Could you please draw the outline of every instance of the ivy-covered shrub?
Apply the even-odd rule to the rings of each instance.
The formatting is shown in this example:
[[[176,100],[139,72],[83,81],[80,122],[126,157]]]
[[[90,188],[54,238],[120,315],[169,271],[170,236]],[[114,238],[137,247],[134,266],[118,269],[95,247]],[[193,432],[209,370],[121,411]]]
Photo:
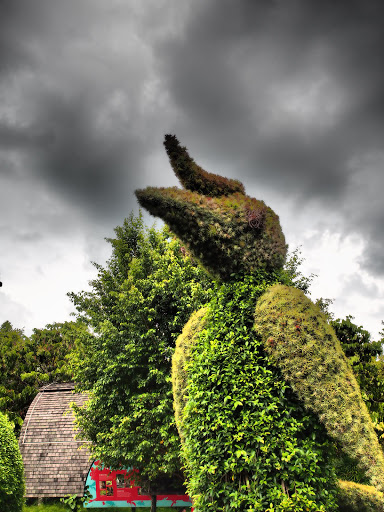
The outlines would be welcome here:
[[[277,369],[270,364],[261,340],[253,329],[253,311],[256,300],[278,276],[259,271],[257,276],[248,276],[236,282],[227,283],[219,287],[206,312],[201,310],[186,327],[178,342],[174,360],[174,373],[187,372],[186,387],[175,392],[176,410],[181,410],[181,426],[189,492],[198,511],[217,511],[331,512],[336,510],[336,478],[328,454],[332,448],[325,431],[316,418],[299,403]],[[185,377],[181,375],[179,383],[185,382]],[[184,355],[177,354],[183,349]]]
[[[0,412],[0,508],[1,512],[21,512],[24,501],[24,492],[25,486],[24,481],[23,464],[22,459],[16,438],[13,429],[13,424],[8,420],[7,416]]]
[[[347,481],[340,481],[339,484],[340,488],[338,498],[339,512],[384,512],[384,494],[373,487],[359,484]]]
[[[384,490],[384,458],[367,409],[362,399],[360,390],[350,365],[332,328],[328,323],[324,314],[306,297],[302,291],[281,285],[274,285],[262,296],[256,305],[255,318],[255,329],[261,333],[265,349],[273,361],[278,364],[284,378],[291,386],[308,409],[314,412],[325,426],[330,436],[340,443],[345,453],[357,461],[371,483],[379,490]]]
[[[152,214],[161,217],[169,226],[174,233],[178,235],[211,274],[227,280],[232,273],[238,272],[251,274],[260,268],[272,271],[283,267],[287,250],[284,236],[281,229],[278,216],[263,202],[245,195],[243,187],[239,182],[210,174],[198,167],[173,136],[166,136],[165,144],[173,167],[186,189],[149,187],[144,190],[137,190],[136,194],[140,204]]]

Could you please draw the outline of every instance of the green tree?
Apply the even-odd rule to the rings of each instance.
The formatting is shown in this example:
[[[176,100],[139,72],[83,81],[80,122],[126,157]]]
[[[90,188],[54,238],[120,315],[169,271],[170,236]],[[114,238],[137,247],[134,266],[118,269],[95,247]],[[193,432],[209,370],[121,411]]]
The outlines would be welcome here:
[[[288,253],[286,261],[284,265],[284,270],[290,283],[297,288],[303,291],[305,294],[310,295],[310,288],[311,284],[317,275],[312,272],[309,276],[305,276],[302,272],[300,267],[305,260],[302,256],[301,247],[296,247],[293,251]]]
[[[91,282],[92,291],[69,294],[78,311],[79,317],[93,329],[95,335],[89,338],[83,357],[72,356],[75,378],[80,383],[79,390],[90,391],[90,399],[85,409],[76,409],[78,424],[85,438],[92,441],[93,456],[112,467],[133,466],[139,470],[138,482],[153,495],[163,488],[166,479],[171,476],[179,489],[184,480],[179,455],[179,440],[175,424],[172,402],[171,361],[176,339],[192,312],[210,299],[211,282],[204,271],[194,263],[180,242],[165,229],[159,230],[144,227],[142,216],[136,217],[132,214],[121,226],[115,229],[116,238],[106,239],[112,246],[112,255],[105,267],[95,264],[98,271],[97,278]],[[168,481],[166,485],[168,491],[172,490]]]
[[[33,361],[30,372],[23,374],[22,378],[24,382],[30,383],[37,387],[52,382],[67,382],[72,380],[72,376],[71,369],[68,365],[68,356],[75,347],[79,350],[84,344],[84,338],[87,338],[89,334],[86,326],[82,321],[72,322],[68,322],[48,324],[45,328],[35,328],[30,338],[26,343],[26,349],[28,354]]]
[[[0,412],[0,510],[3,512],[21,512],[24,500],[24,490],[25,488],[22,459],[16,438],[13,429],[14,425],[9,420],[6,415]]]
[[[22,381],[22,375],[32,366],[32,360],[26,348],[28,338],[24,335],[23,330],[13,327],[9,321],[5,321],[0,328],[0,411],[7,413],[12,422],[15,424],[16,431],[19,432],[21,426],[29,405],[36,394],[35,388]]]
[[[15,425],[17,435],[18,434],[29,406],[36,395],[40,387],[51,382],[66,381],[72,380],[71,374],[67,364],[67,355],[73,349],[77,340],[86,334],[86,326],[79,322],[68,322],[51,324],[42,329],[34,329],[31,337],[26,337],[21,329],[14,328],[10,322],[6,320],[0,328],[0,411],[6,412]]]

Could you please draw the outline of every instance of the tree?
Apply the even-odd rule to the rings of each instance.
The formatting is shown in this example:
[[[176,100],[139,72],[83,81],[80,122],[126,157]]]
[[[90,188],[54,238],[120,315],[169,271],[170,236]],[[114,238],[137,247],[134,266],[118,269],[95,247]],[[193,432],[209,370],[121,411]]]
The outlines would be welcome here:
[[[137,218],[132,214],[121,226],[115,229],[116,238],[106,239],[112,246],[112,255],[105,268],[95,263],[98,273],[97,278],[91,282],[92,291],[68,294],[78,310],[78,316],[92,328],[94,335],[88,339],[83,358],[72,357],[75,377],[81,391],[90,391],[90,399],[85,409],[76,408],[77,421],[84,438],[92,441],[92,454],[110,467],[129,466],[139,469],[138,483],[154,496],[166,484],[166,491],[171,491],[169,477],[180,487],[184,480],[179,455],[179,440],[174,420],[171,378],[171,361],[176,339],[192,312],[209,300],[211,282],[204,271],[194,263],[179,241],[166,229],[145,228],[141,214]]]
[[[288,253],[286,261],[284,265],[284,271],[287,275],[288,279],[292,284],[292,285],[301,290],[306,294],[310,295],[310,286],[312,282],[317,275],[312,273],[308,276],[304,275],[301,270],[300,267],[305,260],[301,255],[301,247],[299,246],[294,249],[293,251]]]
[[[31,382],[37,387],[52,382],[67,382],[72,380],[71,368],[68,365],[68,357],[71,351],[84,345],[83,341],[84,337],[87,338],[89,334],[87,328],[83,322],[67,322],[49,324],[44,328],[35,328],[30,338],[26,343],[26,349],[28,353],[32,355],[33,362],[30,373],[26,373],[22,376],[23,382]]]
[[[26,337],[21,329],[14,328],[10,322],[6,320],[0,328],[0,411],[6,412],[15,425],[16,434],[18,434],[30,404],[38,392],[40,387],[51,382],[66,381],[72,380],[66,357],[75,345],[77,339],[86,334],[86,328],[83,323],[75,322],[67,322],[48,325],[43,329],[34,329],[31,337]]]
[[[22,381],[22,375],[30,369],[32,361],[26,349],[27,338],[21,329],[14,328],[10,322],[6,321],[0,326],[0,411],[7,413],[12,422],[15,424],[16,432],[19,432],[25,415],[30,404],[37,392],[34,387]]]

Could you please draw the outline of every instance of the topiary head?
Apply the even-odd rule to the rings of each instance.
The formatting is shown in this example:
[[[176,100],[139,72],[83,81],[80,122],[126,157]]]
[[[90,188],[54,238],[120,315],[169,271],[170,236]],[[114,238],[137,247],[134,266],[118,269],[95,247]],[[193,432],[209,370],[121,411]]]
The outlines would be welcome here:
[[[183,188],[156,188],[150,187],[135,192],[139,203],[153,215],[158,216],[164,220],[175,234],[183,241],[211,274],[225,280],[233,273],[245,273],[250,274],[259,269],[273,270],[281,268],[284,264],[286,255],[285,239],[281,229],[278,216],[262,201],[250,197],[245,194],[244,186],[240,182],[207,172],[197,165],[174,135],[166,135],[164,143],[171,165]]]

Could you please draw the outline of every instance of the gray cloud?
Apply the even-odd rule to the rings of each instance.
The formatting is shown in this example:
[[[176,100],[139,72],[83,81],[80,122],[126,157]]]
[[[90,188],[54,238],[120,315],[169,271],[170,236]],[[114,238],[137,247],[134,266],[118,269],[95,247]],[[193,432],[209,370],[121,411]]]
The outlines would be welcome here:
[[[42,133],[37,127],[29,126],[26,127],[22,126],[14,126],[10,124],[0,123],[0,149],[17,149],[36,148],[47,145],[51,140],[49,134]]]
[[[344,230],[360,233],[368,242],[363,265],[373,273],[384,274],[384,264],[378,254],[384,243],[383,203],[380,198],[384,183],[384,174],[377,169],[375,189],[363,190],[357,204],[358,191],[354,183],[356,171],[352,162],[383,150],[384,118],[384,69],[380,63],[384,50],[384,5],[380,1],[365,2],[361,1],[321,2],[297,0],[292,2],[207,2],[192,13],[184,34],[166,42],[159,51],[165,81],[174,101],[187,119],[192,141],[202,149],[203,154],[213,153],[217,161],[230,163],[244,181],[255,180],[299,202],[303,208],[314,201],[330,214],[343,217]],[[381,203],[374,212],[369,206],[379,199]]]
[[[381,158],[372,161],[372,155],[382,154],[384,127],[384,71],[381,61],[384,50],[384,4],[377,0],[348,0],[318,2],[314,0],[263,0],[174,2],[170,0],[139,1],[61,0],[3,0],[0,4],[0,177],[11,191],[10,179],[19,198],[4,197],[3,205],[17,201],[42,230],[66,230],[67,218],[78,219],[78,224],[96,231],[115,225],[136,206],[132,190],[142,186],[175,183],[161,145],[164,132],[175,132],[196,158],[214,164],[214,173],[223,168],[246,184],[258,183],[298,205],[303,211],[316,205],[320,222],[336,216],[344,231],[360,233],[368,243],[362,264],[374,274],[384,274],[384,264],[379,252],[384,242],[384,207],[380,198],[384,183]],[[40,200],[47,210],[36,206]],[[43,197],[50,194],[49,206]]]

